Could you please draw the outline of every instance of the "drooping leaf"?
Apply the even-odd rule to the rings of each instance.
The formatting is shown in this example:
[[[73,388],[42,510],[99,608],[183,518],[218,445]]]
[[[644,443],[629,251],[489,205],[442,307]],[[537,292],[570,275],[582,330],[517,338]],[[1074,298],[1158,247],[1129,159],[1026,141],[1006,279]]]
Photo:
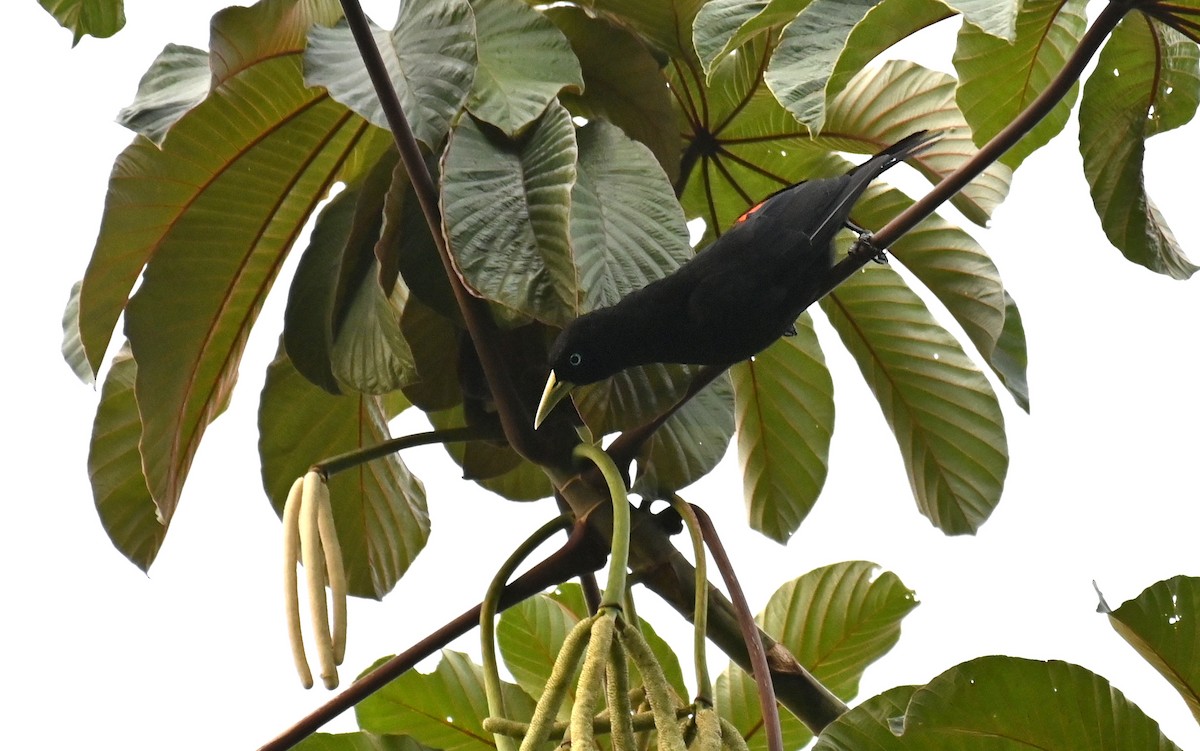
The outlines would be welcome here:
[[[1108,615],[1113,628],[1171,683],[1181,695],[1195,718],[1200,722],[1200,578],[1177,576],[1148,587],[1136,598],[1126,602]]]
[[[291,283],[285,315],[283,342],[292,363],[308,380],[334,394],[342,391],[334,370],[335,335],[345,330],[348,311],[359,297],[372,301],[368,284],[379,287],[375,249],[380,240],[384,200],[398,155],[388,150],[365,175],[349,184],[321,210]],[[376,328],[350,334],[366,337],[378,335]],[[354,390],[369,391],[356,385],[356,378],[345,379]],[[370,393],[385,393],[390,388]],[[339,365],[346,370],[346,362]]]
[[[290,486],[311,464],[347,452],[373,446],[391,438],[387,425],[397,406],[386,409],[378,398],[359,394],[334,396],[311,384],[293,368],[285,356],[280,356],[269,366],[259,408],[259,449],[264,487],[276,513],[281,513]],[[342,549],[351,594],[378,599],[391,590],[424,546],[430,530],[424,487],[395,453],[331,476],[329,486],[338,538]]]
[[[697,14],[693,29],[693,41],[698,57],[710,79],[713,69],[732,52],[745,43],[753,36],[773,26],[781,26],[793,20],[795,16],[810,4],[813,0],[711,0],[702,6]]]
[[[356,714],[360,727],[371,732],[409,735],[423,745],[443,751],[494,751],[492,735],[482,729],[482,719],[489,716],[481,668],[471,662],[467,655],[443,649],[441,661],[434,672],[425,674],[410,670],[358,704]],[[508,718],[527,721],[532,715],[535,702],[514,685],[505,683],[502,688]]]
[[[88,458],[88,470],[95,504],[100,520],[114,547],[142,570],[147,571],[155,559],[167,532],[167,524],[159,519],[158,512],[142,474],[139,444],[142,432],[134,391],[137,366],[126,345],[114,358],[103,385],[93,428]]]
[[[1199,268],[1188,259],[1144,186],[1143,166],[1146,139],[1184,124],[1194,116],[1200,97],[1200,69],[1197,45],[1174,30],[1139,13],[1127,14],[1105,44],[1094,71],[1085,85],[1079,111],[1080,149],[1092,198],[1104,230],[1110,241],[1132,262],[1177,279],[1187,279]]]
[[[646,145],[651,151],[671,182],[678,177],[682,144],[670,95],[661,66],[642,41],[628,30],[600,18],[593,18],[579,8],[561,6],[546,8],[545,13],[566,36],[581,66],[584,88],[582,94],[562,93],[559,98],[572,113],[592,119],[602,118],[618,126],[630,137]]]
[[[463,468],[465,477],[509,500],[518,501],[531,501],[551,496],[554,488],[541,468],[523,459],[506,445],[481,440],[468,443],[445,443],[444,447],[453,460]],[[461,427],[466,424],[462,404],[449,409],[427,413],[430,422],[437,429]]]
[[[608,15],[633,28],[653,45],[671,57],[685,61],[694,59],[695,54],[692,44],[692,25],[699,8],[704,4],[704,0],[658,0],[652,3],[641,0],[584,0],[583,6],[601,15]]]
[[[95,374],[88,361],[86,352],[81,339],[79,316],[79,298],[82,280],[73,285],[62,318],[63,339],[60,350],[66,362],[76,376],[86,385],[92,385],[95,381]]]
[[[852,29],[825,86],[827,101],[839,94],[851,80],[870,65],[880,54],[898,42],[923,29],[952,16],[955,12],[939,0],[889,0],[873,6]]]
[[[537,124],[515,142],[465,116],[453,131],[443,160],[442,177],[443,220],[451,250],[467,283],[485,298],[515,311],[549,323],[562,325],[575,316],[578,283],[571,256],[569,226],[570,189],[575,179],[576,152],[574,130],[569,114],[560,104],[552,103]]]
[[[580,66],[563,34],[542,14],[519,0],[475,0],[472,4],[478,31],[478,64],[467,105],[468,110],[479,119],[496,126],[510,136],[514,136],[539,117],[551,100],[562,90],[582,91],[583,81]]]
[[[168,44],[151,65],[140,81],[134,101],[118,113],[117,122],[161,146],[171,126],[185,113],[201,102],[208,94],[212,77],[208,52],[187,46]]]
[[[101,237],[80,298],[86,308],[90,283],[112,303],[120,303],[113,275],[138,269],[131,263],[112,263],[115,253],[141,261],[151,254],[141,285],[126,307],[125,328],[139,366],[137,392],[143,419],[143,455],[148,482],[165,519],[173,513],[192,458],[217,403],[228,398],[245,340],[280,264],[313,208],[343,171],[355,150],[374,147],[371,127],[319,93],[302,87],[296,57],[268,60],[231,79],[176,124],[160,153],[145,142],[134,143],[118,161]],[[81,316],[86,337],[90,323],[98,334],[97,317]]]
[[[866,667],[892,648],[899,637],[901,620],[916,606],[915,596],[892,572],[881,572],[874,563],[852,561],[819,568],[785,584],[771,598],[759,621],[762,628],[783,643],[816,678],[843,700],[849,700],[857,693],[859,680]],[[761,732],[762,718],[754,681],[740,668],[732,665],[718,678],[716,689],[718,707],[742,733],[754,751],[766,748],[765,734]],[[781,723],[786,748],[801,748],[812,735],[797,718],[784,712]]]
[[[733,390],[728,376],[722,375],[706,387],[666,421],[639,450],[637,457],[637,474],[632,489],[647,497],[662,496],[686,487],[710,472],[724,456],[734,431]]]
[[[402,2],[396,23],[390,31],[372,25],[373,37],[381,53],[415,138],[435,150],[470,93],[476,61],[475,23],[470,4],[465,0],[446,0],[442,2]],[[343,22],[332,28],[313,28],[305,58],[305,81],[309,86],[324,86],[333,98],[378,126],[386,128],[387,122],[348,26]]]
[[[400,317],[409,298],[408,289],[401,279],[397,279],[389,293],[381,288],[379,282],[379,265],[376,260],[352,294],[342,326],[335,336],[331,353],[334,373],[339,381],[362,393],[384,395],[419,380],[413,353],[401,330]]]
[[[826,728],[813,751],[959,751],[976,748],[1017,751],[1034,748],[1049,751],[1072,751],[1085,748],[1091,751],[1180,751],[1178,747],[1163,735],[1158,725],[1105,679],[1081,667],[1058,661],[1045,662],[1011,657],[989,656],[959,664],[912,693],[904,714],[884,719],[886,712],[873,702],[847,713]]]
[[[74,32],[73,45],[78,44],[84,35],[91,35],[97,38],[104,38],[112,36],[122,29],[125,23],[123,0],[38,0],[44,9],[48,12],[64,27]]]
[[[874,265],[850,278],[820,303],[862,371],[897,439],[919,510],[946,534],[974,533],[988,517],[999,501],[1008,464],[1007,446],[1003,418],[995,395],[983,374],[972,364],[953,337],[935,322],[923,303],[892,270]]]
[[[1015,27],[1017,22],[1018,4],[991,0],[947,0],[946,4],[963,15],[964,21],[980,29],[989,34],[1011,42],[1015,36]]]
[[[965,23],[959,36],[953,60],[960,81],[957,93],[957,102],[971,128],[975,144],[981,146],[993,137],[1031,103],[1060,71],[1086,29],[1085,0],[1039,0],[1024,3],[1016,18],[1015,40],[1006,40]],[[1078,94],[1077,83],[1043,120],[1000,158],[1003,163],[1016,169],[1026,157],[1060,132],[1066,123]]]
[[[779,543],[786,543],[813,507],[824,484],[834,418],[833,385],[812,325],[811,316],[806,313],[796,321],[796,337],[784,337],[755,357],[732,368],[739,455],[742,471],[744,493],[751,526]]]
[[[1005,291],[997,268],[981,246],[966,232],[933,215],[895,242],[889,249],[946,307],[965,332],[984,360],[1006,386],[1019,405],[1028,410],[1027,360],[1025,339],[1015,302]],[[896,190],[873,187],[855,207],[852,217],[860,226],[879,228],[911,205],[912,201]]]
[[[813,132],[824,130],[826,94],[826,84],[853,28],[880,0],[813,0],[796,18],[783,29],[779,42],[764,76],[764,80],[782,106]]]
[[[887,61],[877,70],[866,70],[847,83],[846,87],[829,105],[824,126],[829,134],[853,134],[858,138],[868,138],[881,146],[890,144],[919,129],[927,129],[940,134],[940,139],[910,162],[935,182],[956,169],[976,152],[968,127],[955,102],[955,81],[951,76],[905,61]],[[984,226],[994,210],[1007,196],[1013,172],[1005,165],[994,163],[966,186],[951,202],[971,221]],[[836,144],[839,138],[830,138]]]
[[[304,52],[312,28],[333,26],[343,15],[340,0],[259,0],[250,6],[229,6],[215,13],[211,24],[210,45],[210,61],[214,87],[261,61],[283,55],[296,55]]]

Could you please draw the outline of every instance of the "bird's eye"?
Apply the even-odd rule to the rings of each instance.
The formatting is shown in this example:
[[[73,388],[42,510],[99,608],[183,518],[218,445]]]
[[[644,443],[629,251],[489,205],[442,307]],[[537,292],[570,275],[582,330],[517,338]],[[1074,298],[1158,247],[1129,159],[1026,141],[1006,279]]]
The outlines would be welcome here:
[[[579,366],[582,361],[582,356],[578,353],[572,353],[568,359],[570,365],[575,366]]]

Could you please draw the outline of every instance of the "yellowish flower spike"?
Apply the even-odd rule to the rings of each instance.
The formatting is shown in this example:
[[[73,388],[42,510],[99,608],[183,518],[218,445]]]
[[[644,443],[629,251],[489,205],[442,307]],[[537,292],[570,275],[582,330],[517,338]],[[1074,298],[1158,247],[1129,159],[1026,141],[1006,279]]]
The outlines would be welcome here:
[[[307,661],[303,645],[299,604],[297,566],[300,547],[300,531],[299,524],[304,478],[298,478],[291,487],[283,511],[283,545],[285,600],[285,611],[289,642],[295,667],[305,689],[313,687],[313,677]]]
[[[330,631],[328,608],[325,591],[326,581],[325,563],[319,530],[320,496],[322,491],[327,492],[324,481],[319,472],[310,471],[305,475],[300,514],[301,553],[306,576],[309,606],[322,681],[328,690],[338,686],[338,678],[334,655],[333,639]]]
[[[348,587],[340,545],[336,533],[329,491],[327,483],[322,479],[317,486],[317,496],[313,499],[318,501],[318,531],[324,555],[325,569],[328,575],[330,594],[332,605],[332,643],[334,665],[341,665],[345,655],[347,628],[347,593]]]

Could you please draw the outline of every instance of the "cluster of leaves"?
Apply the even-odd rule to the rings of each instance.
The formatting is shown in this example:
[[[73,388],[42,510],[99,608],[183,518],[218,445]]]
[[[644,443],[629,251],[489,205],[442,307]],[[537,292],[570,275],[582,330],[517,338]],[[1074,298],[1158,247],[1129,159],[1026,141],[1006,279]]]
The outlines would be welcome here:
[[[673,270],[690,255],[685,219],[702,219],[708,236],[717,235],[758,196],[800,179],[837,174],[849,164],[834,151],[871,152],[920,127],[945,133],[917,165],[933,181],[952,170],[1043,89],[1084,32],[1083,3],[1026,2],[1019,12],[982,4],[897,0],[878,3],[630,2],[623,0],[534,8],[515,0],[404,3],[393,29],[373,31],[417,136],[439,175],[443,230],[462,278],[502,323],[520,391],[535,396],[544,374],[544,342],[565,322]],[[116,161],[96,250],[64,318],[66,358],[84,380],[96,377],[120,315],[128,341],[108,370],[94,429],[90,469],[101,520],[119,549],[145,569],[161,544],[206,427],[227,405],[245,342],[265,296],[307,220],[327,198],[292,283],[281,348],[262,395],[260,448],[265,488],[278,510],[291,480],[315,459],[384,440],[389,417],[414,404],[438,427],[488,424],[489,389],[461,335],[462,321],[410,184],[382,126],[386,121],[335,1],[268,0],[215,15],[209,52],[169,44],[152,66],[120,119],[139,134]],[[1008,460],[1002,413],[989,381],[904,279],[886,266],[854,276],[820,305],[861,368],[896,436],[920,511],[947,534],[974,532],[999,501]],[[737,429],[751,525],[781,542],[798,529],[824,484],[833,418],[832,381],[807,313],[793,336],[734,368],[673,416],[638,456],[637,489],[649,495],[683,487],[714,467]],[[1105,226],[1132,259],[1181,276],[1192,270],[1141,187],[1142,138],[1186,121],[1196,109],[1196,45],[1149,13],[1132,12],[1109,41],[1081,106],[1083,153]],[[893,246],[894,256],[947,308],[983,361],[1022,407],[1028,406],[1020,313],[986,253],[967,233],[933,216]],[[428,526],[423,486],[396,456],[333,482],[353,592],[377,598],[388,592],[424,544]],[[691,375],[686,367],[647,366],[582,391],[577,407],[595,435],[637,426],[675,400]],[[551,487],[541,471],[504,447],[475,442],[450,449],[467,476],[510,500],[544,497]],[[901,60],[863,68],[890,44],[959,10],[965,16],[955,58],[959,80]],[[983,223],[1006,193],[1013,166],[1062,127],[1070,96],[1044,122],[954,199],[967,218]],[[910,203],[899,191],[876,188],[855,209],[855,222],[877,228]]]
[[[820,751],[944,751],[973,748],[980,737],[991,738],[996,749],[1020,748],[1178,751],[1153,721],[1098,674],[1068,663],[985,656],[953,667],[923,686],[901,686],[865,701],[823,731],[813,748]],[[903,618],[916,604],[913,594],[891,573],[880,574],[871,563],[850,562],[819,568],[783,585],[770,600],[758,623],[793,651],[827,687],[845,701],[854,698],[864,669],[895,645]],[[361,732],[338,735],[314,735],[298,747],[307,751],[376,748],[488,751],[491,747],[481,721],[488,714],[480,668],[462,653],[446,651],[436,669],[428,674],[408,673],[356,707]],[[1114,628],[1176,687],[1200,721],[1200,663],[1194,659],[1200,633],[1196,625],[1200,604],[1200,578],[1178,577],[1156,584],[1108,615]],[[516,683],[504,686],[506,703],[514,719],[527,721],[566,634],[587,612],[577,586],[567,584],[551,595],[539,595],[502,614],[497,632],[501,654]],[[766,749],[761,715],[752,679],[732,664],[717,678],[715,704],[755,751]],[[675,691],[687,696],[677,657],[647,624],[642,626]],[[801,748],[813,738],[809,731],[793,717],[785,716],[782,727],[785,748]]]
[[[1085,37],[1084,1],[784,0],[592,0],[535,7],[517,0],[404,2],[394,27],[373,30],[401,100],[439,181],[443,233],[462,281],[491,307],[519,392],[533,402],[543,380],[545,344],[565,322],[670,272],[690,256],[687,221],[698,218],[711,239],[760,196],[790,182],[840,173],[850,164],[836,152],[870,153],[921,127],[945,133],[916,167],[933,181],[953,171],[1040,95]],[[266,0],[216,14],[209,51],[169,45],[151,67],[120,120],[139,134],[115,163],[99,238],[64,318],[66,360],[85,381],[97,378],[119,318],[127,341],[107,367],[88,461],[98,510],[116,547],[146,569],[161,545],[205,429],[227,405],[245,343],[284,260],[314,214],[314,230],[293,278],[278,358],[270,365],[260,407],[260,451],[266,492],[278,510],[292,481],[316,459],[385,441],[390,418],[415,405],[438,427],[467,426],[496,437],[489,386],[464,339],[461,315],[353,41],[333,0]],[[862,370],[898,440],[919,510],[946,533],[973,533],[998,504],[1008,461],[1002,414],[990,381],[902,275],[874,266],[825,297],[820,307]],[[649,496],[681,488],[713,468],[737,430],[751,525],[781,542],[799,527],[822,487],[833,420],[832,383],[808,313],[793,336],[733,369],[673,416],[638,455],[637,488]],[[1079,106],[1081,154],[1097,211],[1110,240],[1132,261],[1180,279],[1195,272],[1146,192],[1140,175],[1145,138],[1191,120],[1199,100],[1197,0],[1137,3],[1106,42]],[[923,687],[898,688],[850,712],[823,734],[816,748],[961,748],[959,736],[1021,728],[1023,742],[1044,747],[1174,748],[1149,720],[1099,677],[1072,665],[985,658],[955,668]],[[873,577],[867,564],[841,564],[788,585],[762,623],[838,694],[849,699],[865,665],[891,646],[912,597],[892,575]],[[895,257],[950,313],[977,355],[1020,406],[1028,408],[1024,335],[1018,309],[984,250],[963,231],[934,216],[892,246]],[[333,478],[337,526],[353,594],[380,598],[390,590],[425,544],[429,529],[423,485],[397,456]],[[436,716],[468,723],[482,717],[476,668],[450,654],[435,676],[409,675],[359,708],[363,728],[378,734],[404,732],[428,747],[457,748],[478,734],[441,721],[424,736],[413,698],[436,701]],[[1195,709],[1195,580],[1159,583],[1111,615],[1120,631],[1169,676]],[[596,435],[637,426],[678,398],[692,373],[688,368],[649,366],[586,389],[576,406]],[[552,490],[543,472],[500,444],[477,441],[449,448],[467,477],[511,500],[541,498]],[[1013,169],[1060,130],[1074,102],[1074,89],[1044,121],[954,199],[968,220],[983,224],[1006,194]],[[957,79],[902,60],[866,65],[895,42],[956,13],[964,18],[954,57]],[[538,620],[505,654],[514,675],[537,690],[537,645],[583,611],[563,598],[534,600],[505,618]],[[77,33],[113,33],[124,19],[117,0],[42,2]],[[753,690],[733,668],[716,687],[723,713],[754,740]],[[877,187],[854,210],[857,224],[877,228],[912,203],[898,191]],[[415,742],[362,736],[329,748],[391,747]],[[807,742],[806,729],[788,721],[789,747]],[[1077,744],[1080,726],[1099,735]]]

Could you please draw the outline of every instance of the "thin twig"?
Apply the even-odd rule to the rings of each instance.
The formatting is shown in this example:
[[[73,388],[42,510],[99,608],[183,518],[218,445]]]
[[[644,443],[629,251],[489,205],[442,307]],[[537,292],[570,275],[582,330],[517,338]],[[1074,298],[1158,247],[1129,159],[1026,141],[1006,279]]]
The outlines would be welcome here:
[[[476,440],[492,440],[504,438],[487,429],[470,426],[430,431],[398,437],[368,448],[344,453],[321,461],[313,465],[311,469],[320,473],[327,478],[346,470],[399,451],[423,445],[460,442]]]
[[[731,563],[710,518],[704,510],[691,503],[705,541],[729,592],[753,667],[753,675],[758,691],[766,737],[769,751],[784,751],[776,695],[764,648],[759,635],[759,630]]]
[[[546,462],[551,448],[535,437],[532,427],[532,415],[518,395],[509,370],[495,345],[497,328],[483,300],[472,295],[467,289],[455,265],[444,236],[436,186],[427,168],[371,31],[368,20],[357,0],[340,0],[347,21],[392,132],[402,160],[432,235],[447,276],[496,404],[501,423],[510,445],[521,455],[535,461]]]

